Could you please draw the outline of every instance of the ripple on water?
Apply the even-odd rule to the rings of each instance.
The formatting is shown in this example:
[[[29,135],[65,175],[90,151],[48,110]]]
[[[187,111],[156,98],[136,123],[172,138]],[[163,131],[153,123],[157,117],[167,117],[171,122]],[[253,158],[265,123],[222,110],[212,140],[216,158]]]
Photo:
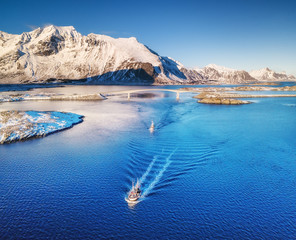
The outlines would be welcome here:
[[[129,155],[125,171],[127,175],[125,184],[127,188],[127,192],[130,189],[132,181],[138,178],[141,183],[142,191],[142,199],[152,195],[160,190],[170,186],[175,181],[182,176],[196,169],[197,168],[205,165],[219,154],[219,150],[221,146],[221,142],[219,142],[215,145],[202,142],[188,140],[182,142],[175,140],[165,138],[157,137],[157,140],[146,137],[143,141],[131,139],[127,146]]]

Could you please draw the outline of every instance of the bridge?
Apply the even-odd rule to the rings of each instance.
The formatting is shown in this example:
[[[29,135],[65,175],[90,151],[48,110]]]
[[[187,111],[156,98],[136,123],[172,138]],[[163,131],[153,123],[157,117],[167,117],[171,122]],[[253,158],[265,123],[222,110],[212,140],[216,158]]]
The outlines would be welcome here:
[[[106,95],[114,95],[123,94],[127,94],[127,98],[128,100],[131,99],[131,95],[132,93],[143,92],[160,91],[172,92],[176,93],[176,99],[179,100],[180,98],[180,93],[185,92],[189,92],[187,91],[181,90],[167,89],[163,89],[157,88],[153,89],[149,88],[151,89],[143,89],[127,90],[117,91],[101,93],[101,94]]]

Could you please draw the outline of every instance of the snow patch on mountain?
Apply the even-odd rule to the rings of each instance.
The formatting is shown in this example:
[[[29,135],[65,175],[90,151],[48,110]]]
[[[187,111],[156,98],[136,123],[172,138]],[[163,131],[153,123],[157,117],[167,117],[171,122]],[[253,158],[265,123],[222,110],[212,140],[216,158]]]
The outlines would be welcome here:
[[[202,68],[198,68],[194,69],[201,75],[205,77],[204,78],[211,80],[215,80],[219,82],[219,83],[228,84],[236,84],[241,83],[252,82],[256,81],[256,79],[249,75],[249,73],[243,70],[239,70],[228,68],[214,64],[210,64]]]
[[[214,64],[209,64],[205,67],[210,68],[211,68],[215,69],[220,72],[234,72],[239,70],[229,68],[222,66],[221,66]]]
[[[266,67],[258,70],[254,70],[250,72],[250,75],[259,80],[264,81],[279,81],[292,80],[296,80],[295,76],[291,75],[288,75],[284,72],[278,73]]]

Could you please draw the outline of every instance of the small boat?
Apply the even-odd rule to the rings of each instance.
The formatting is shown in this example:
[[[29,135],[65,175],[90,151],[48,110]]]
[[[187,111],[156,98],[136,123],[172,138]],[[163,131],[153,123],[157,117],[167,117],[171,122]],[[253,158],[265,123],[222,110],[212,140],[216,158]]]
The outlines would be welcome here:
[[[154,123],[155,122],[151,121],[151,125],[149,129],[150,132],[152,133],[153,132],[155,127],[154,128]]]
[[[135,186],[133,182],[132,187],[132,188],[129,193],[128,196],[128,201],[134,202],[138,200],[141,196],[141,192],[139,180],[138,179],[136,184]]]

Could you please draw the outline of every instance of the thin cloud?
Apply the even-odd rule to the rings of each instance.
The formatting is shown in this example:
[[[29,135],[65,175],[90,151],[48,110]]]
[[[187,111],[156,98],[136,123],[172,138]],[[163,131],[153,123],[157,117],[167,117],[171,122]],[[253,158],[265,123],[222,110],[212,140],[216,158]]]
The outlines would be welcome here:
[[[40,27],[40,28],[44,28],[51,25],[55,25],[51,23],[45,23],[40,26],[28,24],[26,25],[30,30],[34,30]]]
[[[38,26],[34,25],[26,25],[30,30],[34,30],[38,28]]]
[[[48,26],[55,25],[51,23],[44,23],[42,26],[42,28],[44,28]]]

